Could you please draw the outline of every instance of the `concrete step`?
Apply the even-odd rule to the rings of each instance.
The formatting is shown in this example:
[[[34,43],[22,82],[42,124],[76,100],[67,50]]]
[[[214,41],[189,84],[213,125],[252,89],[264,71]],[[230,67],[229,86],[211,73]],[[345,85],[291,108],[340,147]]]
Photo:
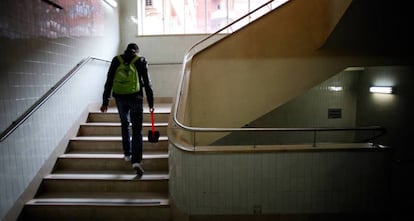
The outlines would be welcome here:
[[[100,122],[101,123],[85,123],[80,125],[77,136],[121,136],[121,123],[117,123],[109,122],[104,123]],[[160,135],[165,136],[167,135],[167,131],[168,123],[154,123],[155,131],[159,131]],[[142,134],[147,136],[148,132],[152,129],[152,124],[150,123],[143,123]],[[130,130],[132,134],[132,130],[130,126]]]
[[[174,101],[173,97],[154,97],[154,104],[155,108],[157,108],[164,105],[171,105]],[[116,105],[115,99],[112,96],[109,100],[109,107],[115,107]],[[148,106],[147,105],[147,99],[145,98],[144,97],[143,102],[144,107]]]
[[[117,171],[123,173],[131,173],[132,169],[131,162],[125,162],[123,154],[64,154],[59,156],[54,167],[53,172],[56,173],[79,171],[95,173],[97,170],[101,173],[113,172]],[[143,168],[146,172],[158,172],[163,171],[168,172],[168,154],[164,153],[156,154],[158,153],[145,153],[143,157],[141,164]]]
[[[87,119],[86,122],[120,122],[118,112],[116,106],[109,106],[107,112],[105,113],[100,112],[98,108],[94,109],[90,111]],[[169,120],[169,116],[171,112],[171,103],[167,103],[157,104],[158,103],[154,104],[154,121],[157,122],[168,122]],[[148,106],[144,105],[143,110],[143,122],[151,122],[150,112]]]
[[[154,197],[160,195],[168,195],[168,186],[169,174],[165,173],[146,173],[140,178],[133,174],[104,174],[92,173],[79,174],[81,173],[50,174],[44,178],[40,186],[35,198],[89,198],[91,197],[104,198],[109,196],[116,197],[124,196],[126,198],[141,198],[145,196],[148,198]]]
[[[90,153],[94,152],[97,153],[122,153],[122,140],[120,136],[103,137],[99,136],[83,136],[81,137],[75,137],[70,140],[67,148],[65,153]],[[143,153],[159,152],[163,152],[168,153],[168,136],[161,136],[158,142],[154,143],[148,142],[147,135],[143,134]]]
[[[96,111],[94,112],[90,112],[87,119],[87,122],[120,122],[119,116],[118,112],[115,111],[103,113]],[[166,113],[156,113],[154,116],[154,121],[157,122],[168,122],[169,120],[170,113],[168,112]],[[151,122],[150,114],[148,113],[144,113],[143,116],[143,122]]]
[[[133,198],[121,195],[119,198],[106,198],[102,197],[98,198],[46,198],[34,199],[26,203],[22,214],[18,220],[20,221],[33,220],[51,221],[86,220],[95,220],[112,221],[119,220],[150,221],[171,220],[169,197],[149,198]]]

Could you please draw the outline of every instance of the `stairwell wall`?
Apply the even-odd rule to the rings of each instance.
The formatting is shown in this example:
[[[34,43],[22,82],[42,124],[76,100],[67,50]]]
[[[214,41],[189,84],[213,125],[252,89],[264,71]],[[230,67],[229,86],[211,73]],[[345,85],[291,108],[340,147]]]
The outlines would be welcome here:
[[[64,10],[58,10],[41,1],[26,1],[1,1],[0,6],[0,94],[1,130],[3,130],[84,58],[91,56],[109,60],[118,51],[119,37],[118,10],[110,7],[102,1],[92,1],[80,3],[71,1],[59,1],[64,6]],[[89,104],[101,101],[103,86],[108,66],[104,62],[94,61],[87,64],[54,95],[12,134],[0,143],[0,220],[14,220],[26,199],[32,197],[34,190],[26,187],[38,185],[44,173],[48,173],[47,162],[54,159],[60,147],[65,145],[74,126],[87,110]],[[95,18],[94,22],[85,18]]]
[[[197,217],[218,217],[223,216],[230,220],[238,215],[251,216],[251,220],[264,220],[273,215],[275,219],[281,217],[307,217],[311,219],[316,217],[353,215],[369,213],[376,214],[387,213],[389,209],[388,195],[389,191],[390,158],[389,149],[360,148],[341,150],[332,146],[324,150],[302,150],[290,151],[286,148],[280,151],[257,151],[253,149],[238,152],[230,151],[192,152],[184,151],[176,147],[170,148],[170,188],[171,196],[177,208],[191,220],[198,220]]]
[[[319,52],[318,49],[346,9],[350,2],[346,1],[331,7],[331,1],[291,1],[208,48],[195,56],[192,64],[190,86],[188,96],[191,104],[188,108],[188,112],[192,119],[186,124],[197,127],[240,127],[283,104],[326,79],[342,71],[347,66],[340,63],[351,58],[345,56],[337,57]],[[205,143],[216,139],[206,137]],[[205,84],[205,82],[214,82],[214,84]]]
[[[393,57],[386,53],[381,54],[374,50],[361,51],[357,48],[349,49],[324,48],[321,44],[325,41],[349,6],[351,1],[338,1],[332,6],[332,1],[325,1],[321,0],[307,1],[296,0],[288,2],[284,5],[204,50],[195,56],[192,61],[188,95],[188,103],[186,111],[190,117],[184,124],[195,127],[211,127],[215,128],[230,127],[242,127],[263,115],[277,108],[322,82],[352,66],[366,66],[398,64],[398,56]],[[201,145],[209,144],[217,139],[217,135],[198,136]],[[204,82],[215,82],[209,84]]]
[[[182,151],[181,147],[172,144],[170,148],[171,188],[172,197],[178,208],[191,215],[196,215],[254,214],[256,208],[265,213],[318,213],[342,211],[385,214],[390,211],[389,204],[391,152],[385,151],[379,159],[375,148],[365,153],[350,150],[325,153],[314,151],[307,152],[293,151],[264,153],[256,152],[238,153],[216,150],[208,153],[202,152]],[[371,49],[379,46],[378,50],[370,51],[365,54],[359,47],[368,42],[359,42],[352,48],[355,41],[348,41],[348,33],[339,27],[338,31],[346,44],[329,48],[319,48],[317,42],[300,54],[301,40],[294,44],[287,42],[298,36],[312,39],[313,34],[303,32],[282,36],[292,28],[306,30],[310,29],[309,23],[314,23],[312,15],[298,23],[292,23],[291,17],[307,14],[306,10],[293,10],[283,17],[284,12],[267,17],[279,18],[254,28],[253,31],[239,31],[240,36],[227,38],[197,55],[193,62],[187,106],[188,119],[185,124],[197,127],[241,127],[271,110],[277,108],[321,82],[351,66],[370,66],[374,69],[367,69],[368,76],[379,70],[392,76],[395,67],[382,69],[374,66],[405,65],[410,63],[412,50],[405,50],[401,47],[394,48],[394,41],[386,43],[382,42],[383,38],[375,33],[361,37],[366,40],[375,39]],[[376,103],[366,89],[375,79],[368,77],[358,90],[366,95],[362,100],[352,100],[352,115],[346,123],[364,125],[383,125],[395,120],[411,119],[409,114],[396,118],[386,118],[402,112],[402,106],[397,107],[396,102],[406,101],[406,93],[392,102],[392,108],[397,108],[397,112],[392,111],[389,106],[381,108],[384,103]],[[367,20],[377,20],[382,14],[366,14],[370,8],[359,9],[364,16],[359,15],[351,20],[357,24],[367,16],[372,16]],[[321,189],[334,191],[316,193],[311,185],[316,183],[327,184],[341,183],[340,185],[326,186]],[[384,45],[404,53],[389,56],[381,50]],[[350,193],[342,195],[342,179],[351,182],[344,185],[348,188],[356,190],[358,194]],[[400,180],[397,185],[406,186],[406,190],[396,190],[402,195],[413,192],[407,187],[412,183]],[[355,206],[360,202],[374,199],[372,208]],[[217,137],[208,137],[193,145],[207,145]],[[409,78],[412,68],[395,74],[403,76],[400,80]],[[360,183],[371,183],[375,189],[359,190]],[[375,175],[365,180],[365,170],[371,167],[377,172],[367,174]],[[306,173],[313,170],[324,173],[322,176]],[[399,142],[406,142],[408,130],[404,130],[404,139]],[[253,47],[264,42],[264,46],[259,49]],[[362,164],[375,161],[376,166]],[[378,27],[382,26],[375,23],[367,26]],[[406,30],[407,21],[400,26]],[[407,172],[412,166],[402,169]],[[358,32],[352,39],[358,39]],[[261,37],[261,33],[271,34]],[[342,198],[336,202],[329,200]],[[198,147],[189,147],[192,151]],[[284,167],[280,173],[275,172]],[[373,114],[374,108],[378,113]],[[358,164],[357,168],[350,168]],[[354,53],[348,53],[355,49]]]

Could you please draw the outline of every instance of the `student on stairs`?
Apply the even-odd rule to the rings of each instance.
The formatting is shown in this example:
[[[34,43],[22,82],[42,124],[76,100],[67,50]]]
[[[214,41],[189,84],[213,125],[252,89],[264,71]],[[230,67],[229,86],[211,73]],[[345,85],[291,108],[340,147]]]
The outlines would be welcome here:
[[[109,68],[103,94],[103,101],[99,111],[106,112],[108,108],[109,99],[112,90],[112,95],[115,99],[121,123],[122,137],[122,142],[125,159],[127,161],[131,161],[132,167],[136,170],[139,177],[143,175],[144,171],[141,165],[143,151],[142,134],[143,112],[143,92],[142,88],[144,88],[150,111],[154,111],[153,102],[153,94],[151,82],[147,66],[147,62],[145,58],[138,55],[139,47],[134,43],[129,43],[123,54],[114,57]],[[129,123],[129,118],[132,124],[132,140],[130,140]],[[120,71],[120,67],[124,67],[124,72]]]

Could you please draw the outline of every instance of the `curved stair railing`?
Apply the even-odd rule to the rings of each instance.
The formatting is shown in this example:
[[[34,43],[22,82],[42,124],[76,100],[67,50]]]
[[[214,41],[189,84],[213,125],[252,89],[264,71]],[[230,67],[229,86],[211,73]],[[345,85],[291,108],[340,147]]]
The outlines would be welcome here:
[[[191,73],[191,65],[193,57],[198,53],[217,42],[221,39],[226,37],[226,35],[222,36],[220,34],[222,33],[231,32],[238,27],[242,26],[237,24],[245,22],[247,24],[253,21],[252,18],[259,18],[263,13],[264,9],[270,9],[270,11],[286,3],[287,1],[279,2],[281,1],[271,0],[254,10],[201,40],[192,46],[185,55],[183,61],[183,65],[176,96],[172,111],[172,119],[176,129],[185,131],[190,133],[190,138],[184,139],[192,146],[192,150],[196,150],[197,142],[196,137],[197,133],[224,133],[228,134],[242,132],[256,133],[271,132],[309,132],[313,134],[312,146],[315,146],[318,141],[317,134],[323,132],[327,132],[350,131],[354,132],[363,131],[367,132],[371,134],[368,138],[363,139],[359,142],[371,142],[372,146],[379,146],[375,144],[376,139],[384,135],[386,132],[385,128],[380,126],[353,127],[313,128],[250,128],[246,127],[240,128],[217,128],[195,127],[184,124],[179,118],[183,119],[184,117],[183,113],[180,114],[183,116],[178,116],[183,105],[183,101],[186,96],[188,86],[188,80]],[[276,7],[274,7],[273,3],[278,3]],[[182,146],[182,148],[189,149]],[[257,144],[253,144],[254,147]]]
[[[104,61],[105,62],[111,62],[106,60],[98,58],[92,57],[87,57],[80,62],[74,67],[65,75],[52,87],[21,115],[6,128],[0,135],[0,142],[4,141],[8,136],[12,134],[15,130],[29,118],[33,115],[33,113],[37,110],[64,85],[70,79],[86,64],[92,60]]]

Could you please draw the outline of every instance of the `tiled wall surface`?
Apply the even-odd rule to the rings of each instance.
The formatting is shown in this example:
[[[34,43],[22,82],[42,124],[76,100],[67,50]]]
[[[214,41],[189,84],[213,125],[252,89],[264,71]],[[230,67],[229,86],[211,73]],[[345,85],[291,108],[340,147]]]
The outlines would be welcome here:
[[[51,154],[62,140],[68,131],[79,118],[90,103],[95,103],[101,101],[101,93],[96,93],[96,89],[102,87],[105,77],[102,73],[107,65],[93,63],[88,64],[63,87],[40,108],[12,134],[1,143],[0,154],[0,172],[2,179],[0,180],[1,202],[1,209],[2,213],[7,212],[8,207],[13,204],[38,172],[39,168],[44,164]]]
[[[89,56],[107,59],[117,53],[119,43],[118,12],[100,1],[83,1],[89,4],[93,3],[101,8],[100,12],[104,12],[103,19],[105,29],[101,29],[103,36],[86,36],[65,32],[64,25],[52,21],[62,21],[57,17],[52,17],[63,13],[44,5],[42,1],[6,1],[0,3],[1,12],[0,19],[0,128],[1,132],[6,128],[60,80],[67,73],[81,61]],[[46,102],[12,134],[0,143],[0,220],[4,217],[39,171],[42,166],[69,130],[91,102],[100,102],[108,65],[101,61],[92,61],[86,65]],[[87,6],[79,0],[78,17],[84,13]],[[59,1],[64,5],[73,3],[66,1]],[[54,28],[59,28],[57,32],[53,32]],[[44,33],[46,27],[49,32]]]
[[[275,109],[267,113],[255,120],[245,125],[249,127],[263,128],[309,128],[342,127],[356,127],[361,126],[356,124],[356,118],[358,94],[358,80],[362,72],[344,71],[336,75],[317,85],[306,92]],[[245,133],[233,133],[217,141],[216,144],[224,145],[227,144],[250,143],[253,139],[258,144],[288,144],[307,143],[315,141],[318,142],[354,142],[355,131],[342,132],[318,132],[314,138],[314,132],[274,132],[262,133],[258,135]],[[328,109],[340,109],[341,115],[336,118],[328,118]],[[365,137],[370,135],[371,131],[366,133],[361,132]],[[331,87],[341,88],[336,90]]]
[[[292,151],[257,153],[208,153],[210,154],[183,151],[171,145],[170,150],[170,191],[174,202],[180,210],[190,215],[227,215],[260,213],[265,214],[325,214],[345,212],[379,212],[388,208],[386,197],[389,192],[390,156],[389,151],[383,151],[376,149],[369,151],[328,151],[308,152]]]
[[[153,93],[154,91],[154,96],[159,97],[174,97],[177,92],[177,87],[182,66],[179,64],[165,64],[167,65],[159,64],[152,64],[150,63],[148,67],[152,83]]]

